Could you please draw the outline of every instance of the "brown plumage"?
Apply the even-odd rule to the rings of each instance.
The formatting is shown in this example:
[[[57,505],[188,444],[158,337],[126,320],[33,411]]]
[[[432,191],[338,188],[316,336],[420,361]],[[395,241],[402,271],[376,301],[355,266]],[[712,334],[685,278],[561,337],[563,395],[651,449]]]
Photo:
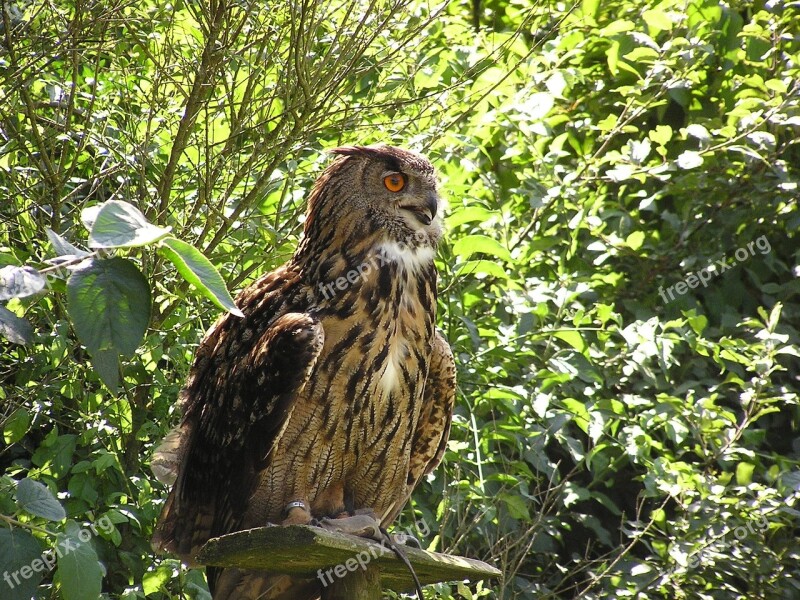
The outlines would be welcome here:
[[[434,168],[425,158],[394,147],[338,147],[336,158],[316,182],[309,198],[303,239],[290,261],[243,290],[235,300],[245,318],[225,315],[209,330],[199,348],[183,395],[183,420],[154,455],[153,468],[162,480],[175,480],[153,537],[155,548],[174,552],[188,563],[209,537],[266,524],[308,523],[312,518],[333,517],[371,507],[384,526],[394,520],[420,479],[440,462],[447,440],[455,393],[455,367],[448,343],[435,331],[436,275],[433,258],[441,230]],[[232,569],[208,569],[208,579],[215,599],[312,598],[319,594],[318,580],[303,581]],[[286,507],[298,500],[308,509]]]

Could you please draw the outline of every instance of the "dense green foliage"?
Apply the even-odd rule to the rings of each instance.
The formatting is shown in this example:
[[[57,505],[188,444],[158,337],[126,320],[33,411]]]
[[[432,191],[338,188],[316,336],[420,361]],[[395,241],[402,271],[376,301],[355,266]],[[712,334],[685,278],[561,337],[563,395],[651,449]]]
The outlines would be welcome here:
[[[29,297],[2,299],[0,330],[19,343],[1,340],[0,387],[0,576],[30,564],[48,548],[77,546],[8,591],[0,578],[0,596],[78,599],[208,597],[202,574],[151,552],[148,542],[166,491],[149,472],[149,453],[178,417],[175,404],[195,346],[220,309],[194,293],[206,275],[192,279],[157,234],[145,244],[92,245],[96,260],[143,274],[153,300],[148,326],[134,354],[127,334],[110,346],[90,344],[65,282],[71,270],[46,261],[90,246],[81,211],[111,200],[128,202],[198,265],[206,255],[233,291],[287,259],[299,239],[305,193],[335,144],[384,141],[424,151],[439,168],[449,204],[447,240],[440,252],[440,324],[456,352],[460,375],[457,412],[445,463],[418,490],[398,525],[423,530],[428,547],[494,561],[505,573],[498,583],[430,586],[430,598],[800,598],[800,451],[798,394],[800,110],[800,17],[796,2],[722,4],[708,0],[587,0],[577,5],[490,1],[434,6],[424,1],[313,3],[174,3],[48,0],[40,3],[3,2],[0,41],[0,265],[29,266],[47,274],[47,288]]]

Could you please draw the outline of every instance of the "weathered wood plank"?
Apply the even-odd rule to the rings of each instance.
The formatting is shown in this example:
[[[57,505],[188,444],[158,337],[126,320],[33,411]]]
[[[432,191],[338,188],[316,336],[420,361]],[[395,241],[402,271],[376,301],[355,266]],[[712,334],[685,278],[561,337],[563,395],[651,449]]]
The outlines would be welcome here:
[[[359,569],[323,588],[321,600],[382,600],[382,585],[380,573],[380,569],[376,567],[368,567],[364,570]]]
[[[209,540],[200,553],[198,559],[201,564],[216,566],[263,570],[269,572],[322,578],[328,581],[338,580],[367,566],[379,569],[382,586],[399,592],[413,590],[413,581],[406,567],[389,548],[373,541],[327,530],[317,527],[296,525],[296,526],[257,528],[234,533]],[[437,582],[486,579],[499,576],[501,571],[481,561],[403,547],[423,586]]]

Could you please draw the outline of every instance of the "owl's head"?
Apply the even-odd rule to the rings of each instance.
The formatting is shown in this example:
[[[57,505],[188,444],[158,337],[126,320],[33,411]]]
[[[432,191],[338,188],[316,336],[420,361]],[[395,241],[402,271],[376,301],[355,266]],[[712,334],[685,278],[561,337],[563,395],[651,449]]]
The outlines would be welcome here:
[[[317,181],[310,196],[305,231],[306,236],[328,234],[347,247],[362,246],[366,243],[390,243],[403,244],[410,248],[435,247],[442,233],[441,210],[434,167],[424,156],[398,148],[385,145],[340,147],[331,151],[337,157]]]

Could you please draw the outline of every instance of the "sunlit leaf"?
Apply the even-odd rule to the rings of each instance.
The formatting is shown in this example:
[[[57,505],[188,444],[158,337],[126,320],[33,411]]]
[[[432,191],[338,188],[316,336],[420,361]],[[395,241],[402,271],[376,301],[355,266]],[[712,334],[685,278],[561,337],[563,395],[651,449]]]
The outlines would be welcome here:
[[[181,275],[205,296],[210,299],[219,307],[239,317],[244,317],[243,313],[237,308],[228,290],[222,277],[210,261],[199,251],[189,244],[172,237],[162,240],[159,250],[164,255],[174,264]]]
[[[11,415],[5,423],[3,427],[3,438],[5,443],[9,445],[19,441],[27,432],[31,423],[31,414],[26,408],[17,408]]]
[[[459,277],[464,276],[488,275],[504,279],[510,278],[501,265],[495,262],[484,259],[478,260],[469,260],[459,265],[455,272],[455,276]]]
[[[111,200],[101,205],[96,215],[92,215],[93,219],[89,241],[89,245],[94,248],[104,248],[133,247],[149,245],[163,238],[169,234],[171,228],[164,228],[151,224],[141,212],[134,206],[126,202]]]
[[[0,300],[5,300],[13,298],[21,298],[35,294],[42,290],[46,284],[46,280],[36,269],[25,266],[20,267],[12,265],[8,265],[0,269]]]
[[[685,151],[678,157],[676,161],[679,167],[683,169],[691,169],[699,167],[703,164],[703,159],[700,153],[693,151]]]
[[[146,572],[143,576],[142,581],[142,587],[145,595],[149,595],[162,590],[167,583],[172,580],[173,575],[171,566],[167,564],[163,564],[158,566],[155,570]]]
[[[468,235],[458,239],[453,246],[453,254],[467,258],[476,253],[480,253],[499,258],[505,261],[511,261],[511,255],[507,248],[501,244],[497,240],[484,235]]]

